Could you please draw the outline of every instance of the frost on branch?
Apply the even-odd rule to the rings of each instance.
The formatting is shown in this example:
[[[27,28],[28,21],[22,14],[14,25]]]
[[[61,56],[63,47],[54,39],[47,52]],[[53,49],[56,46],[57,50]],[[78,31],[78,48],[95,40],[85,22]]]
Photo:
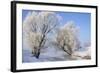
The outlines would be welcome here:
[[[71,54],[73,53],[75,49],[80,47],[80,44],[78,36],[79,30],[78,29],[73,22],[69,22],[63,26],[58,32],[57,34],[56,41],[58,45],[58,47],[62,49],[64,51],[69,55],[73,55]]]
[[[32,54],[37,58],[39,58],[40,52],[40,51],[45,45],[46,41],[48,37],[47,36],[56,26],[58,24],[59,20],[57,17],[56,13],[52,12],[36,12],[32,11],[34,12],[30,12],[27,16],[23,23],[23,34],[25,38],[26,40],[27,38],[27,41],[32,49]]]

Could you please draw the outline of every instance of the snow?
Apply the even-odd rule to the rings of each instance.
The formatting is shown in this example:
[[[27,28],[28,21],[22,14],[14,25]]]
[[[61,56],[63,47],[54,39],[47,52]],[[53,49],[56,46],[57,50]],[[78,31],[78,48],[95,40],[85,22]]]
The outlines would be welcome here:
[[[89,47],[87,47],[83,50],[84,49],[76,51],[73,53],[73,57],[76,57],[77,59],[88,58],[86,57],[90,58],[91,56],[91,48]]]
[[[31,51],[27,49],[23,49],[22,56],[22,62],[26,63],[25,62],[27,63],[28,62],[43,62],[47,61],[45,62],[50,61],[63,61],[68,60],[71,58],[69,57],[68,56],[65,52],[60,50],[61,51],[54,49],[56,48],[49,48],[51,47],[47,48],[46,47],[45,52],[41,52],[38,60],[36,57],[32,56]]]
[[[78,50],[80,51],[76,51],[72,54],[75,56],[69,57],[71,56],[67,55],[67,53],[62,50],[57,50],[57,48],[51,47],[44,49],[46,51],[41,50],[41,52],[39,58],[40,59],[38,59],[32,55],[30,48],[29,50],[27,49],[23,49],[22,54],[22,61],[23,63],[36,62],[41,62],[54,61],[61,61],[74,60],[79,60],[83,58],[80,58],[85,56],[89,54],[90,54],[90,48],[87,49],[89,50],[80,50],[82,51]],[[82,56],[80,57],[78,56]]]

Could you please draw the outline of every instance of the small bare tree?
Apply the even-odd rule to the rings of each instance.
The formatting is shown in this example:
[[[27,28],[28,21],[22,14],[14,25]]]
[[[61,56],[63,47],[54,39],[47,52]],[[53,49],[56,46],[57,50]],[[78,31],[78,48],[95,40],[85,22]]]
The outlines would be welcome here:
[[[58,47],[62,49],[64,51],[71,56],[73,52],[75,49],[80,47],[78,36],[77,32],[78,34],[78,29],[74,24],[73,22],[68,22],[67,24],[58,31],[56,39]]]
[[[45,45],[47,39],[47,35],[55,28],[58,23],[59,19],[57,17],[56,13],[52,12],[36,12],[32,11],[34,12],[29,13],[23,23],[23,29],[24,31],[23,32],[25,33],[26,37],[28,40],[30,47],[31,45],[32,51],[32,55],[33,53],[35,57],[38,58],[39,58],[40,53],[40,49],[42,49]]]

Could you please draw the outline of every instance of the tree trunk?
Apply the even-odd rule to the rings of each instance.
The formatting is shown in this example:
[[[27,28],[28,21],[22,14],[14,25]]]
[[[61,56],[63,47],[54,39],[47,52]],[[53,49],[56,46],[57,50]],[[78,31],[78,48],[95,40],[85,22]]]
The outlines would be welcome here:
[[[39,59],[40,53],[40,49],[37,49],[36,54],[36,58]]]
[[[34,55],[38,60],[40,53],[40,49],[34,48],[34,50],[32,50],[33,57]]]

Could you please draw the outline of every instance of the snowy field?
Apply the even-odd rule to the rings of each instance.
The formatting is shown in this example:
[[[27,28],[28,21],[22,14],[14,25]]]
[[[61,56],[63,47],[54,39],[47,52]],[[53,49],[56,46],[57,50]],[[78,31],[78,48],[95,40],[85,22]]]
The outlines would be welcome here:
[[[58,51],[53,48],[49,48],[45,49],[46,51],[45,52],[41,52],[38,60],[36,57],[32,56],[31,52],[32,51],[23,49],[22,55],[23,57],[22,56],[23,59],[22,60],[24,63],[27,62],[25,63],[30,62],[43,62],[47,61],[45,62],[50,61],[61,61],[70,60],[70,58],[65,52],[60,50],[61,51]]]
[[[22,59],[23,63],[34,62],[42,62],[55,61],[61,61],[74,60],[81,60],[81,58],[80,57],[76,57],[74,56],[73,58],[69,56],[62,50],[58,50],[52,47],[50,48],[46,48],[44,52],[42,50],[39,57],[39,59],[38,59],[32,55],[31,50],[25,49],[23,49],[22,55]],[[89,51],[83,50],[78,50],[80,51],[76,51],[74,54],[74,55],[84,57],[86,55],[90,54],[90,49]]]

